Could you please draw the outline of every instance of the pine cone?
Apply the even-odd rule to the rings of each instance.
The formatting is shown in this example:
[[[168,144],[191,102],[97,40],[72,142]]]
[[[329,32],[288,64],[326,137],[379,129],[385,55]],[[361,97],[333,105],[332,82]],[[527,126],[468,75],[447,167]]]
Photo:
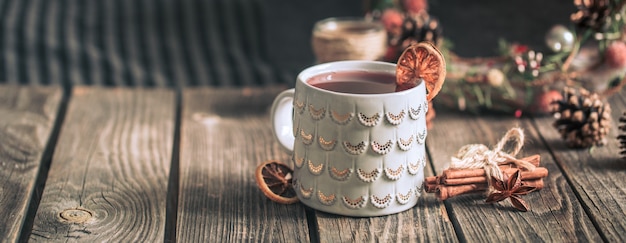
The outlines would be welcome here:
[[[584,29],[588,28],[592,29],[596,31],[601,31],[605,26],[606,20],[610,13],[610,0],[574,0],[574,5],[577,7],[578,11],[572,14],[571,17],[572,22],[576,24],[580,28]]]
[[[411,15],[408,15],[404,20],[402,27],[402,32],[399,43],[404,45],[409,46],[414,42],[430,41],[431,42],[437,44],[441,36],[441,30],[440,25],[438,20],[432,17],[427,14],[415,14]]]
[[[626,112],[624,112],[622,116],[619,120],[620,124],[619,129],[621,133],[618,135],[618,139],[620,143],[620,153],[623,157],[623,159],[626,159],[626,134],[623,133],[626,132]]]
[[[424,12],[417,14],[405,14],[401,27],[400,35],[395,35],[394,33],[390,33],[389,45],[396,51],[395,56],[393,61],[399,57],[402,52],[412,44],[427,41],[434,43],[435,45],[439,45],[442,38],[442,31],[441,26],[438,20]]]
[[[554,113],[556,120],[553,125],[559,132],[565,141],[567,146],[571,148],[587,148],[596,145],[601,146],[606,143],[605,137],[609,132],[611,125],[611,112],[610,105],[601,101],[598,95],[581,88],[577,90],[566,86],[563,90],[563,99],[555,103],[559,106]]]

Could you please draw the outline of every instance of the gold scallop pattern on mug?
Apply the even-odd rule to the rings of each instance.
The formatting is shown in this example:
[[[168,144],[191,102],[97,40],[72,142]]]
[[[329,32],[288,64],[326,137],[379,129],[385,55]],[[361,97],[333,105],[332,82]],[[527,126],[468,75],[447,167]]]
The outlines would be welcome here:
[[[414,120],[418,120],[419,118],[419,116],[422,110],[422,104],[418,105],[417,109],[415,109],[411,107],[409,109],[409,113],[410,117]]]
[[[322,173],[324,166],[323,162],[317,165],[314,165],[312,161],[310,160],[308,160],[308,168],[311,173],[315,175],[320,175]]]
[[[337,141],[333,139],[333,140],[328,141],[322,137],[320,135],[318,141],[318,142],[320,146],[323,150],[330,151],[334,149],[336,142]]]
[[[410,187],[408,191],[406,194],[401,194],[399,191],[396,195],[396,198],[398,202],[398,203],[403,205],[409,202],[410,199],[412,195],[413,191]]]
[[[366,197],[362,196],[355,199],[351,199],[346,196],[344,196],[343,195],[342,200],[345,206],[351,209],[356,209],[361,208],[365,205],[367,201]]]
[[[314,191],[312,187],[308,188],[306,188],[301,184],[300,183],[299,190],[299,191],[303,198],[308,199],[310,199]]]
[[[384,197],[377,197],[376,195],[372,195],[371,198],[371,203],[376,207],[380,209],[388,207],[393,198],[391,194],[388,194]]]
[[[423,158],[418,160],[414,163],[409,162],[408,165],[408,172],[412,175],[416,175],[420,170],[420,169],[425,163],[424,159]]]
[[[370,172],[366,172],[359,168],[358,170],[357,168],[357,175],[362,181],[367,182],[372,182],[376,180],[379,176],[381,174],[381,170],[382,169],[378,168],[375,169]]]
[[[302,140],[302,141],[305,145],[309,145],[312,144],[313,140],[313,135],[312,133],[308,133],[308,135],[302,128],[300,131],[300,136]]]
[[[384,171],[386,176],[390,179],[395,181],[396,180],[400,179],[404,170],[404,166],[402,165],[400,165],[397,169],[385,168],[385,170]]]
[[[425,109],[424,107],[424,112],[427,113],[429,109],[428,102],[427,100],[424,100],[424,104],[423,102]]]
[[[399,138],[398,141],[398,145],[401,150],[406,151],[410,149],[413,143],[414,139],[414,135],[412,135],[407,139]]]
[[[335,167],[329,167],[329,173],[332,178],[336,180],[343,181],[347,180],[350,176],[351,175],[353,170],[351,168],[347,168],[342,170],[340,170]]]
[[[318,108],[320,109],[315,108],[311,103],[309,106],[309,112],[311,116],[314,120],[320,120],[324,118],[326,109],[324,107]]]
[[[358,155],[364,153],[367,147],[364,141],[362,141],[359,143],[355,145],[353,145],[349,142],[348,141],[344,141],[343,144],[345,151],[353,155]]]
[[[422,132],[418,132],[417,136],[418,138],[417,142],[421,145],[422,144],[424,144],[427,134],[427,131],[425,127],[424,130]]]
[[[295,153],[294,152],[293,158],[294,166],[297,168],[301,168],[303,166],[304,162],[304,157],[300,157]]]
[[[340,125],[344,125],[350,122],[354,116],[354,113],[349,112],[344,114],[340,114],[337,112],[333,110],[332,109],[330,113],[331,115],[331,119],[336,123]]]
[[[393,141],[389,140],[388,141],[387,143],[381,144],[375,141],[372,141],[371,144],[372,150],[381,155],[383,155],[389,153],[393,147]]]
[[[416,196],[420,196],[422,190],[423,184],[424,183],[417,183],[416,187],[415,188],[415,192]]]
[[[402,110],[401,112],[396,115],[391,113],[392,112],[387,112],[386,115],[387,119],[391,124],[396,125],[400,124],[404,118],[406,113],[405,110]]]
[[[323,192],[318,190],[318,198],[321,203],[325,205],[329,206],[333,204],[334,204],[336,198],[335,194],[326,195],[325,196]]]
[[[381,115],[378,113],[375,114],[369,117],[362,113],[359,113],[358,115],[358,119],[362,125],[369,127],[372,127],[377,125],[382,119]]]
[[[304,102],[300,101],[294,100],[294,107],[297,112],[297,113],[302,114],[304,110],[305,106]]]

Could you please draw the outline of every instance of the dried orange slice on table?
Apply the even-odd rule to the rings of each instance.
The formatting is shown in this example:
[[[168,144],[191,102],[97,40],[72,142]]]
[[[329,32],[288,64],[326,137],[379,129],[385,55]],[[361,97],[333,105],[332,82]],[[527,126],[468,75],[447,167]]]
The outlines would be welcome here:
[[[445,80],[446,72],[446,63],[442,54],[435,45],[429,42],[420,42],[410,46],[403,51],[397,62],[396,71],[396,79],[397,91],[405,90],[415,87],[423,80],[425,83],[427,91],[427,100],[430,101],[438,94],[442,87]]]
[[[290,167],[280,162],[273,160],[268,160],[259,165],[256,169],[255,174],[256,183],[265,196],[272,200],[272,201],[284,204],[291,204],[299,201],[298,199],[292,185],[293,171]]]

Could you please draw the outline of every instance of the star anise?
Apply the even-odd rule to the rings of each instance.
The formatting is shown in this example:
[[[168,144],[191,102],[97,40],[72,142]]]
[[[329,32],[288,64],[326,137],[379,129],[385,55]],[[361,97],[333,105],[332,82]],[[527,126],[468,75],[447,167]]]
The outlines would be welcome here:
[[[507,178],[508,177],[505,173],[503,180],[493,177],[491,177],[491,184],[496,191],[489,194],[486,201],[488,203],[493,203],[502,201],[509,198],[513,206],[517,209],[525,212],[529,210],[529,206],[525,201],[521,199],[520,195],[525,195],[531,192],[536,190],[536,187],[527,186],[522,183],[520,170],[517,170],[511,177]]]

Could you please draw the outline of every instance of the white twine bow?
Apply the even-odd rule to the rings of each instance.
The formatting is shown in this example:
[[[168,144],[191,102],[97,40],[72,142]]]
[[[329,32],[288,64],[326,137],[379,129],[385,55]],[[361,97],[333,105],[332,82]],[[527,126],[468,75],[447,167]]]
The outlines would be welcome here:
[[[536,166],[529,162],[515,158],[523,146],[524,142],[524,134],[522,128],[511,128],[492,150],[489,150],[488,147],[482,144],[471,144],[463,146],[451,160],[450,168],[455,169],[473,169],[484,168],[487,178],[489,184],[491,181],[491,177],[495,177],[503,181],[503,172],[500,170],[499,165],[508,164],[515,164],[518,168],[522,168],[532,172]],[[513,147],[512,151],[508,152],[503,151],[504,147],[509,141],[513,141]]]

